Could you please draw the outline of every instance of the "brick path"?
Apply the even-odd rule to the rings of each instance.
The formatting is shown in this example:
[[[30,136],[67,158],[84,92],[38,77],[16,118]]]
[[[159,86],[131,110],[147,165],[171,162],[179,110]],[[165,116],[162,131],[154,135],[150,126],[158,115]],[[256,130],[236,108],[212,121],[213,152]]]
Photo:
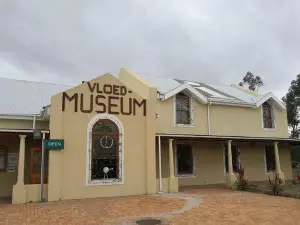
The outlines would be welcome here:
[[[122,224],[132,224],[137,218],[152,216],[162,218],[165,224],[171,224],[175,225],[180,224],[186,225],[193,224],[205,225],[216,224],[245,224],[249,225],[253,224],[257,225],[264,224],[281,225],[300,224],[300,200],[281,197],[275,197],[261,194],[249,193],[243,193],[229,190],[219,189],[186,189],[181,194],[164,197],[160,196],[137,196],[110,198],[78,200],[73,200],[40,204],[36,203],[21,205],[16,205],[0,204],[0,224],[64,224],[101,224],[105,225]],[[175,196],[183,197],[189,196],[189,199],[174,199]],[[201,201],[193,201],[196,199],[201,199]],[[169,212],[173,210],[173,214]]]

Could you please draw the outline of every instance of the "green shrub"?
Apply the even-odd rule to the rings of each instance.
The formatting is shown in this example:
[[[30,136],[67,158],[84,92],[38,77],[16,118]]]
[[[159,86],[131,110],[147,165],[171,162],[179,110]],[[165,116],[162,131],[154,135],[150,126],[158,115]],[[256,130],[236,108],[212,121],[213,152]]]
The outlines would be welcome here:
[[[279,178],[278,173],[277,175],[274,171],[273,175],[274,174],[272,181],[270,177],[269,176],[269,181],[267,185],[268,190],[268,194],[274,195],[277,196],[284,190],[284,186],[283,181]]]
[[[292,181],[293,186],[294,185],[296,185],[300,184],[300,181],[295,179]]]
[[[237,174],[238,172],[237,179],[237,180],[234,185],[235,189],[241,191],[250,191],[251,187],[252,189],[253,187],[249,182],[249,181],[244,178],[244,168],[240,165],[237,169]]]

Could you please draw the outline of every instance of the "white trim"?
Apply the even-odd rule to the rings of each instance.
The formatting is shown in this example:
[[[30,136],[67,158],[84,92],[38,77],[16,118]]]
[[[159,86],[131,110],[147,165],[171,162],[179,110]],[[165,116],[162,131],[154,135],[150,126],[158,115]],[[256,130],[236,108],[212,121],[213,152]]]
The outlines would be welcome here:
[[[164,99],[162,100],[165,100],[169,98],[186,89],[194,95],[199,101],[203,103],[207,103],[207,98],[187,83],[184,83],[169,92],[164,94]]]
[[[178,134],[171,134],[157,133],[156,136],[167,137],[175,137],[194,138],[199,138],[216,139],[220,139],[243,140],[255,140],[274,141],[287,141],[300,142],[300,139],[283,138],[273,137],[260,137],[242,136],[227,136],[209,135],[196,135]]]
[[[265,94],[267,95],[261,96],[263,97],[256,102],[256,106],[257,108],[261,106],[262,104],[270,99],[273,99],[274,101],[281,110],[286,110],[286,106],[275,96],[270,92],[270,93]]]
[[[271,111],[272,115],[271,114],[274,125],[274,128],[265,128],[264,125],[263,110],[263,105],[260,106],[261,112],[261,118],[262,128],[264,131],[273,132],[277,131],[276,126],[276,121],[275,108],[273,103],[272,102],[268,102],[267,100],[267,102],[271,107],[272,113]]]
[[[211,130],[210,115],[210,110],[211,100],[207,105],[207,121],[208,131],[208,135],[211,135]]]
[[[43,121],[43,120],[40,114],[35,114],[37,115],[30,115],[26,116],[22,115],[0,115],[0,119],[4,119],[19,120],[33,120],[33,117],[36,116],[36,120],[39,121]]]
[[[158,136],[158,152],[159,156],[158,154],[159,162],[159,193],[163,193],[162,178],[162,169],[161,154],[161,138],[162,137]]]
[[[210,98],[207,99],[212,102],[211,103],[211,104],[218,105],[224,105],[228,106],[241,107],[253,108],[257,108],[255,104],[240,103],[224,102],[218,101],[214,99]]]
[[[174,125],[175,127],[184,128],[189,128],[194,127],[194,114],[193,101],[193,97],[184,92],[184,94],[186,94],[189,98],[189,103],[190,109],[189,107],[190,116],[189,114],[191,123],[189,124],[177,124],[177,120],[176,115],[177,117],[176,110],[176,96],[177,94],[173,96],[173,113]]]
[[[88,124],[87,131],[87,140],[86,161],[86,186],[111,185],[120,184],[124,184],[124,129],[122,124],[120,120],[115,117],[115,116],[107,114],[98,114],[92,118]],[[91,180],[91,175],[90,171],[91,163],[91,159],[90,155],[92,150],[91,148],[92,144],[92,129],[94,125],[97,121],[102,119],[107,119],[112,121],[117,125],[119,132],[119,178],[114,179],[100,180]]]
[[[31,130],[27,130],[23,129],[25,130],[19,129],[21,130],[16,129],[12,129],[0,128],[0,133],[3,132],[19,133],[32,133],[35,131]],[[41,130],[41,133],[50,133],[50,131],[46,130]]]
[[[175,156],[175,177],[182,178],[195,178],[196,176],[196,158],[194,148],[194,144],[190,142],[184,142],[176,141],[175,146],[175,152],[174,150]],[[178,174],[178,167],[177,150],[177,145],[181,145],[179,144],[186,144],[191,146],[192,148],[193,165],[192,172],[191,174]]]
[[[227,176],[228,174],[228,172],[226,172],[226,160],[225,162],[226,158],[225,153],[226,152],[225,145],[228,145],[228,143],[226,144],[225,142],[223,145],[223,159],[224,171],[224,175]],[[241,165],[240,154],[241,156],[240,148],[238,144],[232,144],[232,146],[236,146],[237,148],[238,154],[239,152],[238,159],[238,164]],[[233,172],[235,173],[234,170]],[[232,162],[233,164],[233,161]]]

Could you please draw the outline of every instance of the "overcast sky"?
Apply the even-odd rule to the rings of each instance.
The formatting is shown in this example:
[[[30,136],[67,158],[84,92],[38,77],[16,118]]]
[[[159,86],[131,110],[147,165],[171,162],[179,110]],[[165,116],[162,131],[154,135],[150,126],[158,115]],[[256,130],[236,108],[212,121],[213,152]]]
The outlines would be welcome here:
[[[262,77],[265,83],[264,92],[271,91],[279,97],[283,96],[287,90],[291,81],[300,73],[300,21],[299,17],[300,1],[296,0],[254,0],[250,1],[232,0],[189,1],[177,0],[153,0],[149,1],[127,0],[111,1],[91,0],[87,1],[63,0],[42,1],[38,0],[1,0],[0,5],[0,77],[34,80],[67,84],[76,84],[83,80],[88,80],[109,71],[117,76],[120,67],[128,68],[138,73],[202,81],[207,83],[224,84],[238,83],[248,70]]]

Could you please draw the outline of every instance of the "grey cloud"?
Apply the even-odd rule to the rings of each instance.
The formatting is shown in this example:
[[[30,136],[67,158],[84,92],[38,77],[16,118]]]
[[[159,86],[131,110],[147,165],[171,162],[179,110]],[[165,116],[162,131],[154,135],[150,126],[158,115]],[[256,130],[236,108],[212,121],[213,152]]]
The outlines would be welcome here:
[[[73,83],[89,79],[107,72],[117,73],[120,67],[127,67],[139,73],[146,73],[155,76],[164,76],[199,80],[209,83],[238,83],[242,76],[249,70],[263,78],[266,84],[262,91],[273,91],[279,98],[285,93],[291,80],[299,73],[300,51],[300,23],[297,18],[300,7],[300,1],[282,1],[278,0],[270,1],[240,1],[236,0],[228,1],[183,1],[179,0],[167,1],[140,1],[136,0],[122,1],[20,1],[14,0],[0,2],[0,58],[19,69],[13,71],[22,71],[22,76],[42,80]],[[0,66],[1,76],[11,76],[3,73],[4,69]]]

